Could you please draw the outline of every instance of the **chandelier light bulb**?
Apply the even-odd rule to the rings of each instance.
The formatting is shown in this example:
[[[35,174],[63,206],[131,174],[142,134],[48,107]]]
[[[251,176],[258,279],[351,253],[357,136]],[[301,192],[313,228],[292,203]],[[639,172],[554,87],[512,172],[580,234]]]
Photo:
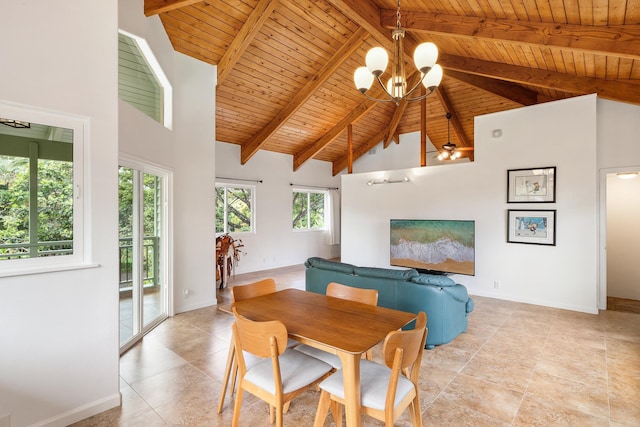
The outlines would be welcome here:
[[[375,47],[370,49],[366,55],[365,60],[368,69],[374,76],[378,77],[386,70],[388,62],[388,56],[387,52],[384,48],[380,47]]]
[[[438,49],[434,43],[430,42],[426,42],[417,46],[414,52],[414,62],[417,68],[425,75],[436,63],[438,56]]]
[[[368,69],[368,68],[363,66],[356,69],[354,73],[354,82],[357,89],[362,93],[363,93],[369,90],[374,80],[374,76]]]
[[[439,64],[435,64],[431,69],[424,77],[422,81],[423,85],[427,90],[432,91],[440,84],[443,77],[443,72],[442,68]]]

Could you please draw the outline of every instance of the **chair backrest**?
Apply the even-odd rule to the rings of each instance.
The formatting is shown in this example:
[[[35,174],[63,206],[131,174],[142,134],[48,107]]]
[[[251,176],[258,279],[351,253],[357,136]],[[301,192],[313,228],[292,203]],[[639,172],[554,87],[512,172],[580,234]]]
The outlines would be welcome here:
[[[329,296],[354,301],[370,305],[377,305],[378,297],[378,291],[375,289],[368,289],[358,288],[337,283],[333,282],[327,284],[326,295]]]
[[[233,326],[235,338],[239,340],[240,348],[244,351],[248,352],[262,358],[267,358],[280,355],[285,352],[287,348],[288,334],[286,327],[279,321],[267,321],[261,322],[253,321],[242,316],[238,313],[235,307],[231,308],[235,318],[235,322]],[[272,353],[272,344],[277,342],[277,353]]]
[[[426,325],[426,313],[420,312],[417,317],[415,329],[409,330],[403,330],[390,332],[385,339],[383,349],[384,362],[388,367],[393,369],[398,350],[401,352],[401,359],[399,369],[404,370],[410,367],[412,374],[416,367],[419,368],[423,349],[425,344],[427,332]]]
[[[250,284],[239,286],[234,286],[230,288],[232,302],[235,302],[272,293],[276,291],[276,284],[273,278],[267,278]]]

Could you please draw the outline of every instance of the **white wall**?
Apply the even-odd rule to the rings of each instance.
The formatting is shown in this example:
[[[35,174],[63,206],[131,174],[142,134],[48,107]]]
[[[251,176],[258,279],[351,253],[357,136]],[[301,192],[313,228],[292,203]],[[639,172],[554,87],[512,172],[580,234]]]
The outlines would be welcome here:
[[[117,237],[117,138],[117,4],[113,2],[88,2],[81,0],[50,2],[24,0],[3,6],[0,35],[6,42],[0,44],[0,100],[87,117],[89,125],[85,151],[87,162],[84,196],[89,202],[85,225],[89,238],[91,262],[98,264],[97,268],[0,278],[0,414],[11,414],[11,426],[42,425],[62,426],[119,404],[118,351],[118,294]]]
[[[343,197],[342,218],[343,229],[342,260],[353,264],[389,267],[389,218],[471,219],[476,220],[476,276],[454,275],[453,279],[467,286],[471,294],[487,296],[593,313],[597,312],[597,247],[596,96],[586,96],[478,117],[475,123],[475,162],[430,168],[421,168],[347,175],[342,176]],[[513,168],[557,166],[557,204],[506,204],[507,170]],[[557,246],[544,246],[506,243],[506,221],[508,209],[557,209]],[[372,178],[400,179],[405,176],[411,179],[410,183],[367,186],[366,182]],[[503,137],[492,139],[493,129],[502,129]],[[494,289],[494,281],[499,281],[500,289]]]
[[[640,251],[640,178],[628,179],[620,179],[614,174],[608,174],[607,179],[607,195],[606,199],[607,207],[607,229],[607,296],[640,300],[640,265],[638,255]]]
[[[392,143],[384,150],[382,142],[367,153],[356,160],[353,166],[353,173],[359,173],[386,170],[393,170],[420,167],[420,132],[412,132],[414,133],[400,135],[400,144]],[[433,166],[457,163],[465,163],[470,161],[465,157],[455,160],[437,160],[438,151],[427,137],[427,166]],[[346,169],[342,172],[346,173]]]
[[[243,253],[235,270],[236,274],[300,264],[311,256],[330,258],[340,256],[340,245],[326,245],[325,240],[325,233],[321,231],[297,232],[292,231],[292,190],[291,183],[327,187],[340,187],[340,178],[332,176],[332,163],[310,160],[297,171],[293,172],[292,156],[260,150],[244,165],[240,165],[240,145],[218,142],[216,146],[216,176],[239,179],[262,180],[262,183],[237,182],[243,184],[256,185],[256,215],[255,234],[233,234],[233,238],[240,238],[244,244]],[[220,180],[220,182],[233,182],[233,180]]]
[[[214,204],[211,195],[214,191],[215,125],[215,103],[216,67],[173,51],[172,47],[158,16],[147,17],[143,16],[143,0],[120,1],[120,29],[144,38],[149,44],[155,57],[162,67],[173,88],[173,129],[169,130],[125,102],[119,101],[120,117],[120,154],[163,168],[171,172],[172,187],[173,265],[173,311],[177,313],[216,304],[215,287],[215,255]],[[189,289],[189,294],[185,296],[184,289]]]

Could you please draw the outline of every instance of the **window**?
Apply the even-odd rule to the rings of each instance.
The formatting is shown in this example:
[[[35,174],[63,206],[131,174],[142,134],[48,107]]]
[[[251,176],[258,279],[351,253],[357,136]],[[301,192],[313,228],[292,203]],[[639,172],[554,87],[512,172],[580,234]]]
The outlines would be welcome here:
[[[134,35],[120,30],[119,35],[118,63],[119,75],[118,81],[119,91],[119,98],[126,102],[171,130],[171,104],[172,88],[146,41]]]
[[[231,184],[216,184],[216,234],[229,233],[250,233],[255,231],[253,226],[255,187]]]
[[[317,191],[293,190],[293,208],[292,213],[293,220],[292,222],[294,230],[316,230],[325,229],[325,218],[326,192]]]
[[[76,118],[23,109],[0,104],[0,264],[10,272],[12,266],[20,269],[24,267],[61,264],[82,261],[82,245],[83,233],[81,187],[83,172],[82,157],[84,122]]]

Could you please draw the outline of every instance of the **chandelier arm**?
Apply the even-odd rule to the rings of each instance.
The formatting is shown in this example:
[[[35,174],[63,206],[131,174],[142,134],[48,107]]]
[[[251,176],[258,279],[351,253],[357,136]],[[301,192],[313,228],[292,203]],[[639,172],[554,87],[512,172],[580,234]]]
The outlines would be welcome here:
[[[395,101],[395,100],[391,94],[390,94],[385,86],[381,80],[379,75],[377,76],[375,76],[377,81],[384,92],[388,97],[389,95],[390,101],[396,102]]]
[[[371,101],[382,102],[395,102],[395,100],[393,99],[381,99],[373,97],[365,93],[361,92],[361,94]]]
[[[422,83],[422,82],[426,76],[426,74],[424,74],[421,72],[420,71],[421,77],[418,81],[414,86],[414,87],[409,90],[406,92],[404,97],[406,98],[410,96],[413,92],[415,92]],[[430,93],[433,91],[432,89]]]
[[[418,97],[412,98],[405,98],[408,102],[415,101],[421,100],[432,94],[435,90],[435,88],[429,90],[427,90],[429,91],[425,94]]]

